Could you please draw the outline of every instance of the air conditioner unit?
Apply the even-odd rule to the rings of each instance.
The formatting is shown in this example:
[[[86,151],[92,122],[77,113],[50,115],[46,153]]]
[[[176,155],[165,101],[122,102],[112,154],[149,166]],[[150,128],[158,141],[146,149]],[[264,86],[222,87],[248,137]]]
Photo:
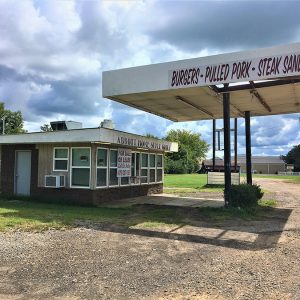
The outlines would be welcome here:
[[[65,185],[65,176],[63,175],[45,175],[45,187],[49,187],[54,188],[64,187]]]

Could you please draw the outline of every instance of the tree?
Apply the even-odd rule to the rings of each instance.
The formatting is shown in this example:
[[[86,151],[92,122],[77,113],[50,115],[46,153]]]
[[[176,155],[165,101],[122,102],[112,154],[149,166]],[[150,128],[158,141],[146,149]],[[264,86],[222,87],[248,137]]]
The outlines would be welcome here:
[[[5,109],[5,104],[1,102],[0,103],[0,134],[4,133],[3,132],[3,124],[5,129],[5,134],[9,134],[24,133],[26,132],[23,127],[24,123],[22,114],[19,110],[15,112],[7,109]]]
[[[42,125],[44,126],[40,126],[40,130],[43,132],[48,132],[53,131],[53,128],[52,130],[51,125],[47,124]]]
[[[283,155],[283,160],[288,164],[293,164],[294,166],[294,170],[295,172],[299,172],[300,170],[300,144],[295,146],[286,154],[288,155],[284,156]]]
[[[199,161],[205,158],[209,145],[205,141],[201,139],[201,135],[185,130],[172,130],[167,133],[166,140],[171,141],[178,142],[179,148],[177,153],[170,153],[166,155],[165,164],[165,173],[191,173],[196,172],[199,168]]]

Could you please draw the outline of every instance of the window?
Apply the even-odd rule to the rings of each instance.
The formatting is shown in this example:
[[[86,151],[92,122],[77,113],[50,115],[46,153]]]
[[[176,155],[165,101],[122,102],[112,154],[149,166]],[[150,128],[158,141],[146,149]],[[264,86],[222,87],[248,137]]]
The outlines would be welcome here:
[[[90,185],[90,178],[91,156],[91,152],[90,148],[86,148],[82,147],[80,148],[73,148],[71,149],[72,153],[71,166],[72,166],[71,173],[71,186],[74,187],[83,187],[88,188]]]
[[[163,155],[159,154],[160,155],[156,155],[156,182],[162,182],[163,180]]]
[[[109,176],[109,185],[112,186],[116,186],[118,185],[117,168],[117,161],[118,151],[116,150],[110,150],[110,159]]]
[[[53,171],[68,171],[69,150],[68,148],[67,148],[58,147],[53,149]]]
[[[96,186],[99,187],[106,187],[108,184],[108,149],[102,148],[98,148],[97,151],[97,166],[96,164],[97,172],[97,182]]]
[[[149,181],[150,183],[154,183],[156,180],[156,165],[155,154],[149,154]]]
[[[140,172],[139,168],[140,162],[139,164],[140,157],[140,153],[132,153],[131,170],[131,174],[130,183],[133,185],[139,184],[140,182],[139,176]]]
[[[141,183],[148,183],[148,154],[144,153],[141,153]]]

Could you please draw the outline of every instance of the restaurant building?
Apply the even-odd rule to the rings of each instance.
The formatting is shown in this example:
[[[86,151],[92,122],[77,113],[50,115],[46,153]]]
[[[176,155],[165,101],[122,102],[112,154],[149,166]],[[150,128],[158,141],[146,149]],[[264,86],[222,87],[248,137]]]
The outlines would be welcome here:
[[[1,156],[1,189],[3,195],[23,195],[45,199],[49,198],[64,201],[70,201],[83,204],[98,204],[107,201],[162,192],[164,171],[164,153],[178,151],[178,144],[171,142],[128,133],[112,129],[111,122],[107,122],[102,127],[85,129],[81,128],[81,123],[60,121],[50,123],[54,131],[0,136]]]

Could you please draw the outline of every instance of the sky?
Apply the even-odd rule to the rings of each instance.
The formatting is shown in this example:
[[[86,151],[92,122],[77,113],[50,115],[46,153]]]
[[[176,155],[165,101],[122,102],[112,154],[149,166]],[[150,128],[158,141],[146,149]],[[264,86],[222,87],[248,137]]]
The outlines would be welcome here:
[[[0,0],[0,102],[4,102],[8,109],[21,111],[25,121],[25,128],[29,131],[39,131],[41,125],[56,120],[72,120],[82,122],[84,127],[97,127],[103,119],[113,119],[117,129],[143,135],[149,133],[163,138],[170,129],[185,129],[198,133],[210,144],[212,140],[212,121],[185,122],[175,123],[103,98],[101,89],[102,71],[196,57],[274,46],[287,43],[300,42],[300,1],[228,1],[224,0],[214,1],[164,1],[160,0],[126,1],[109,0],[103,1],[81,0]],[[252,118],[252,155],[284,155],[295,145],[300,143],[300,114]],[[244,119],[238,119],[238,149],[240,155],[245,153]],[[217,120],[217,128],[223,128],[222,120]],[[216,154],[222,156],[221,151]]]

